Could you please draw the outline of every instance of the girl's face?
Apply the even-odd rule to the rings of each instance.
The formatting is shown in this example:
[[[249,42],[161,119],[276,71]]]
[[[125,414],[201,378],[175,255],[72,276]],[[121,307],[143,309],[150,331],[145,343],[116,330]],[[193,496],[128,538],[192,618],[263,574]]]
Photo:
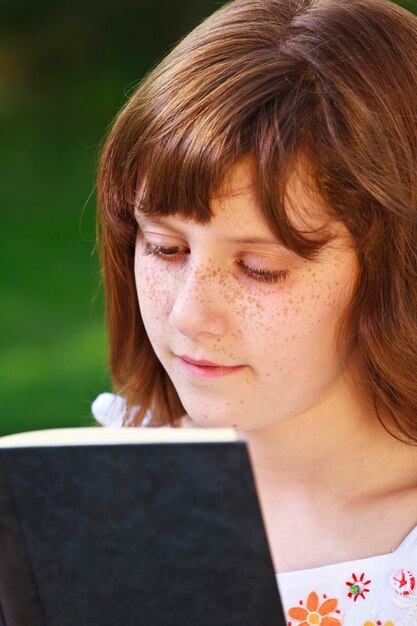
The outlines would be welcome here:
[[[243,161],[231,172],[227,193],[213,199],[214,218],[207,227],[175,217],[147,219],[137,212],[138,232],[135,257],[135,274],[140,311],[150,341],[156,354],[172,381],[187,413],[199,425],[205,427],[233,427],[243,430],[262,428],[316,406],[330,395],[341,375],[335,344],[338,318],[350,300],[358,270],[358,262],[346,229],[340,224],[332,225],[339,237],[323,249],[315,261],[306,261],[282,246],[266,225],[253,190],[250,163]],[[294,176],[289,189],[292,204],[309,216],[310,224],[315,225],[325,216],[317,198],[307,195],[300,178]],[[187,359],[215,363],[217,367],[191,365]]]

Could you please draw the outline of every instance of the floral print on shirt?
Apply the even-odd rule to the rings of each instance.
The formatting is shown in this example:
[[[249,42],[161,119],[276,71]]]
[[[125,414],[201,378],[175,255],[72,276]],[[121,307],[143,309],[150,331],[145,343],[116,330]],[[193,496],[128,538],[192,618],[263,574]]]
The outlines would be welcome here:
[[[360,577],[357,577],[355,573],[352,573],[351,581],[350,579],[346,584],[349,588],[348,597],[353,599],[356,602],[359,597],[365,599],[365,593],[369,592],[369,588],[367,586],[371,583],[371,579],[364,581],[365,573],[362,573]]]
[[[373,621],[367,621],[363,623],[363,626],[395,626],[393,622],[390,620],[383,623],[380,621],[375,622]]]
[[[332,615],[334,613],[340,613],[337,609],[338,600],[334,598],[327,599],[324,595],[324,601],[320,604],[318,594],[313,591],[308,595],[306,607],[300,606],[293,607],[288,610],[288,616],[296,622],[289,621],[287,626],[310,626],[314,625],[327,626],[341,626],[341,621]],[[303,605],[302,600],[299,605]]]

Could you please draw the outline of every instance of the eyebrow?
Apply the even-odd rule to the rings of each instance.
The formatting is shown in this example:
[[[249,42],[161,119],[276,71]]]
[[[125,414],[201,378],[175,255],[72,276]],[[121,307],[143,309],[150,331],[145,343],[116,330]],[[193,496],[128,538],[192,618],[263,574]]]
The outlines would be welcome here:
[[[228,243],[241,244],[252,244],[261,245],[278,246],[282,247],[283,243],[278,239],[272,240],[269,238],[248,236],[250,237],[234,238],[229,238],[225,239]],[[154,224],[163,226],[181,234],[181,232],[173,226],[167,223],[164,218],[152,217],[147,217],[143,215],[139,210],[135,212],[136,217],[148,224]]]

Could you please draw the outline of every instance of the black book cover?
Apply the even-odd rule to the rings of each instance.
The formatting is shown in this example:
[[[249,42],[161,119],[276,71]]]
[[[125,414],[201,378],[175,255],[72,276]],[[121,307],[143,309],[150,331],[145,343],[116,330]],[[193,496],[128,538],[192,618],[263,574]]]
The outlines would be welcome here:
[[[0,626],[285,626],[284,618],[245,442],[44,446],[0,449]]]

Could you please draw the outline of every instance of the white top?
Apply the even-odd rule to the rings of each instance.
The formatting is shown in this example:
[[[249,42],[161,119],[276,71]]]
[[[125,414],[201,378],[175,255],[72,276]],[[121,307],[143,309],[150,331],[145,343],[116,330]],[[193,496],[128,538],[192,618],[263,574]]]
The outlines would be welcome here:
[[[398,547],[390,553],[308,569],[276,574],[277,581],[288,626],[308,626],[312,625],[331,626],[411,626],[417,626],[417,525],[410,532]],[[107,427],[121,427],[123,419],[124,402],[121,397],[106,393],[99,396],[92,405],[92,412],[97,421]],[[147,413],[141,426],[147,426],[152,415]]]
[[[308,626],[312,624],[320,624],[324,626],[335,626],[341,624],[345,626],[417,626],[417,525],[393,552],[386,554],[304,570],[282,573],[276,575],[288,623],[292,626]]]

